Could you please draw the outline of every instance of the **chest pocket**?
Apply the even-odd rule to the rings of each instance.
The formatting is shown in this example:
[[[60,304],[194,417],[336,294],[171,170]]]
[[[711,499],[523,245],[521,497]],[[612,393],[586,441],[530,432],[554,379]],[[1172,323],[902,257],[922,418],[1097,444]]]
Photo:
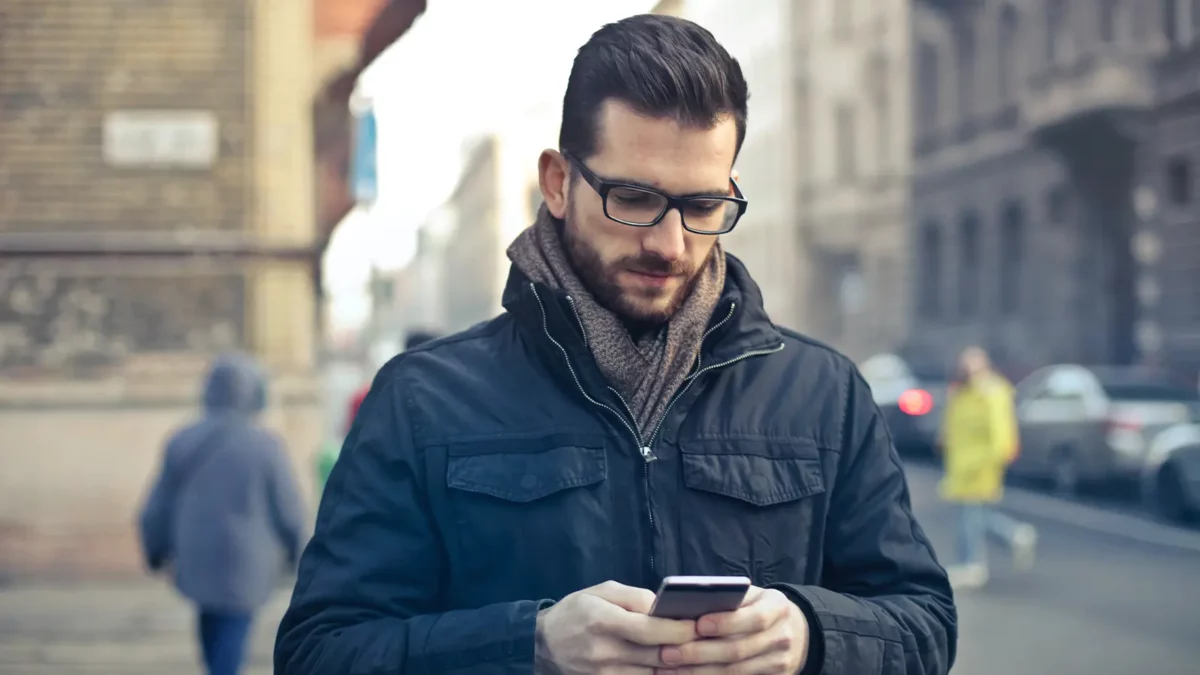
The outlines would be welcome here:
[[[459,577],[454,585],[459,590],[474,588],[472,602],[492,602],[531,597],[558,597],[589,584],[581,583],[606,572],[611,560],[611,527],[607,517],[609,498],[604,436],[558,434],[453,444],[447,449],[446,496],[450,518],[451,568]]]
[[[826,507],[822,497],[825,492],[821,459],[816,445],[771,441],[720,440],[685,443],[681,449],[683,492],[681,520],[681,561],[690,574],[728,574],[747,575],[759,585],[780,581],[809,581],[819,570]]]

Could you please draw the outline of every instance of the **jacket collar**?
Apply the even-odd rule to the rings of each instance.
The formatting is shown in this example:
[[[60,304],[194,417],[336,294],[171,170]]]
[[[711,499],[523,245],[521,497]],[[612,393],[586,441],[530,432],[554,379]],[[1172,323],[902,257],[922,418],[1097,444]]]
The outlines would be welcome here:
[[[777,348],[782,342],[782,335],[767,315],[760,290],[741,261],[726,252],[726,278],[723,293],[709,322],[709,333],[704,341],[701,354],[703,365],[717,364],[738,358],[748,352]],[[581,327],[570,299],[566,293],[532,281],[514,265],[510,267],[509,277],[502,298],[503,307],[532,335],[536,336],[535,342],[550,350],[552,358],[562,356],[551,340],[558,342],[574,362],[584,359],[590,363],[592,359]]]

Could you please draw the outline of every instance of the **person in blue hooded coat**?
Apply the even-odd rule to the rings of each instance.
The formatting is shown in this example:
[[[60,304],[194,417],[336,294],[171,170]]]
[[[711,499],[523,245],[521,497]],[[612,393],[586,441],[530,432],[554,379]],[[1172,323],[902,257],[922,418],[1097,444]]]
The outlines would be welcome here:
[[[199,419],[176,432],[167,442],[160,468],[141,513],[140,530],[146,565],[155,572],[170,567],[177,589],[197,607],[200,648],[209,675],[233,675],[240,669],[253,617],[275,591],[283,574],[297,562],[306,538],[307,516],[290,461],[280,438],[265,429],[257,420],[266,403],[266,378],[255,362],[244,355],[230,355],[219,358],[212,366],[203,389],[203,413]]]

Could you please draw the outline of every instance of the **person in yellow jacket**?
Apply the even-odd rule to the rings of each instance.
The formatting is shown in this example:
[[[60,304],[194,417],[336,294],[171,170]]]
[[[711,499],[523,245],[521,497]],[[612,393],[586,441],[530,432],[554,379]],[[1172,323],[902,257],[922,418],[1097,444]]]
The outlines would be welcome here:
[[[996,508],[1003,496],[1003,482],[1005,471],[1020,449],[1012,384],[992,369],[988,355],[981,347],[970,347],[961,354],[958,365],[959,375],[949,394],[941,432],[941,450],[943,454],[944,476],[939,487],[941,497],[957,505],[957,542],[958,564],[948,569],[951,585],[957,588],[976,588],[984,586],[988,580],[987,539],[989,534],[1007,544],[1019,569],[1032,566],[1037,534],[1032,526],[1013,519]]]

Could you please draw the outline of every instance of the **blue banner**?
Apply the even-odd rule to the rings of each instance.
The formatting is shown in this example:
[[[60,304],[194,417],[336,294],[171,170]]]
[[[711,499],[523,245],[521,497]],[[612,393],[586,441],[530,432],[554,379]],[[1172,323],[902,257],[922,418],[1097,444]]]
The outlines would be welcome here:
[[[351,169],[351,191],[358,204],[369,204],[375,202],[378,191],[377,166],[377,127],[374,109],[369,108],[355,116],[354,146]]]

